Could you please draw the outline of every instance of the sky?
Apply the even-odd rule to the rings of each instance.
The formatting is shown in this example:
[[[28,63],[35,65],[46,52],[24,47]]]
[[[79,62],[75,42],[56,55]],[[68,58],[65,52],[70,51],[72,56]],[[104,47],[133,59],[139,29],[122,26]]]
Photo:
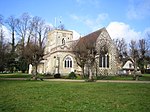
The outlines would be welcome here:
[[[37,16],[41,17],[45,20],[47,24],[50,24],[54,26],[58,26],[60,22],[66,26],[64,27],[68,30],[72,30],[74,31],[76,36],[82,35],[83,36],[99,29],[105,27],[112,38],[123,38],[128,42],[132,39],[137,39],[144,38],[150,30],[150,0],[0,0],[0,15],[4,15],[4,18],[8,18],[9,16],[13,15],[16,17],[18,17],[25,12],[29,13],[32,16]],[[57,22],[54,21],[57,19]]]

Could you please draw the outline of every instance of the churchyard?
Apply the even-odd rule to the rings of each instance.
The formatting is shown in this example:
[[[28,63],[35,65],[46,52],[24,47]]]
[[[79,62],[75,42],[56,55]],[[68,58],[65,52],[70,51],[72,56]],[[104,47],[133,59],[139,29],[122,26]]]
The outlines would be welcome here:
[[[56,112],[119,112],[147,112],[150,108],[150,90],[150,83],[112,83],[84,82],[61,82],[55,81],[57,82],[47,81],[35,81],[27,80],[23,81],[15,80],[17,81],[7,80],[0,80],[0,112]],[[18,73],[19,74],[5,74],[5,78],[11,78],[9,77],[18,78],[27,78],[27,79],[31,76],[27,74],[22,74],[22,75]],[[109,77],[109,81],[110,80],[122,80],[118,77],[112,77],[114,78]],[[123,80],[131,80],[130,77],[125,78],[125,77],[119,77]],[[148,81],[149,74],[145,74],[145,76]],[[1,73],[0,78],[4,78],[4,74],[2,75]]]
[[[19,73],[8,73],[4,74],[0,73],[0,79],[5,78],[25,78],[25,80],[29,80],[32,79],[32,75],[30,75],[26,73],[21,73],[17,72]],[[129,76],[124,75],[126,76],[120,76],[116,75],[118,76],[99,76],[94,78],[97,80],[125,80],[129,81],[127,80],[131,81],[133,80],[133,76],[127,75]],[[69,75],[65,76],[61,76],[60,80],[61,79],[67,79],[82,80],[86,80],[86,78],[81,77],[83,76],[76,75],[75,79],[74,77],[69,77]],[[143,76],[139,77],[139,81],[150,81],[150,74],[143,74],[141,75]],[[54,76],[52,75],[45,75],[39,74],[38,77],[45,79],[54,79]]]

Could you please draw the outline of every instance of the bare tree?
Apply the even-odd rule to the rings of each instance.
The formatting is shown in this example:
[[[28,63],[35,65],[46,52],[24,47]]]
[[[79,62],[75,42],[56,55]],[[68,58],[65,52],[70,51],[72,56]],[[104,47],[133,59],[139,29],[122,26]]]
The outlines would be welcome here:
[[[137,71],[137,61],[139,57],[138,47],[136,42],[137,41],[131,40],[130,45],[130,54],[134,61],[135,71]]]
[[[42,49],[45,40],[47,36],[48,31],[52,30],[50,29],[52,28],[48,25],[46,25],[45,21],[41,18],[36,16],[34,18],[33,16],[32,24],[34,24],[34,32],[35,42],[38,42],[39,45]]]
[[[130,47],[130,54],[133,60],[134,68],[134,72],[133,77],[134,75],[135,80],[138,80],[139,76],[139,72],[138,74],[137,69],[138,62],[137,64],[139,57],[138,46],[136,42],[137,41],[131,40],[130,45],[129,43]]]
[[[4,31],[2,26],[3,24],[3,20],[2,19],[4,19],[0,17],[0,21],[1,19],[0,23],[0,72],[3,72],[7,67],[8,57],[9,59],[8,54],[9,51],[8,42],[5,42],[7,41],[3,38],[5,37]]]
[[[45,45],[44,43],[46,36],[47,38],[47,34],[51,29],[51,27],[45,24],[45,21],[39,17],[35,16],[37,17],[33,17],[31,23],[32,27],[31,25],[32,33],[32,38],[30,42],[29,40],[26,46],[26,50],[25,53],[26,53],[25,55],[27,56],[30,63],[32,63],[32,64],[35,68],[33,72],[33,78],[36,79],[37,79],[37,68],[40,62],[43,58]]]
[[[96,47],[95,43],[88,43],[87,46],[88,53],[87,60],[87,64],[89,68],[88,67],[89,76],[89,80],[92,81],[93,79],[93,72],[92,72],[95,62],[95,57],[97,52],[95,47]]]
[[[127,57],[128,53],[127,52],[127,45],[124,39],[124,38],[120,39],[115,39],[114,41],[117,48],[118,55],[119,61],[122,61],[123,58]]]
[[[28,67],[27,58],[25,56],[25,51],[26,41],[30,41],[30,38],[32,34],[33,28],[31,24],[31,18],[28,13],[24,13],[17,19],[16,32],[17,34],[20,38],[19,42],[18,40],[17,48],[19,56],[20,69],[23,73],[24,72],[26,71]]]
[[[10,16],[6,21],[7,26],[8,24],[9,30],[11,33],[11,40],[12,38],[11,45],[12,48],[11,53],[13,53],[14,55],[15,50],[15,46],[16,48],[15,43],[15,33],[17,22],[15,17],[14,16]]]
[[[0,67],[0,72],[3,72],[4,70],[4,64],[5,62],[4,61],[5,53],[4,49],[5,51],[4,37],[4,33],[2,25],[3,25],[3,18],[0,14],[0,64],[1,62]]]
[[[31,17],[26,13],[23,13],[20,18],[17,19],[17,27],[16,31],[19,37],[21,37],[20,41],[21,53],[22,58],[24,55],[25,40],[26,38],[30,37],[31,31],[29,30],[30,26]]]
[[[10,56],[16,52],[14,51],[16,51],[19,57],[19,66],[21,71],[24,72],[27,70],[28,64],[32,63],[36,68],[36,75],[37,73],[37,67],[41,60],[42,60],[45,44],[45,39],[47,36],[48,31],[52,30],[51,29],[51,27],[47,25],[46,25],[45,21],[41,18],[36,16],[37,17],[30,17],[28,13],[24,13],[18,18],[13,17],[15,16],[11,16],[6,20],[6,24],[11,32],[11,40],[12,38],[11,45],[11,49]],[[0,14],[0,28],[2,28],[3,22],[3,18]],[[19,40],[16,46],[15,41],[16,37],[15,36],[15,32],[19,38]],[[0,32],[1,35],[0,36],[4,38],[3,34],[4,34],[2,30]],[[1,38],[1,43],[3,42],[3,38]],[[2,49],[1,50],[2,52]],[[11,60],[12,62],[12,59]]]
[[[93,72],[92,72],[95,61],[96,49],[95,50],[96,45],[92,38],[82,37],[84,38],[80,38],[79,42],[74,46],[73,45],[73,50],[75,55],[75,59],[76,59],[78,65],[81,67],[82,71],[82,75],[85,77],[84,69],[86,65],[87,68],[88,66],[88,72],[89,80],[93,80]]]
[[[87,52],[88,54],[86,47],[86,43],[82,43],[82,45],[78,44],[77,43],[74,47],[73,45],[73,49],[75,56],[75,58],[77,62],[78,66],[80,66],[82,70],[82,74],[85,78],[84,69],[85,65],[87,61],[87,54],[88,56]]]
[[[148,50],[147,41],[146,43],[145,39],[141,39],[140,41],[139,39],[139,45],[140,57],[143,58],[144,58],[145,55]]]
[[[0,24],[0,64],[1,62],[0,67],[0,71],[2,71],[3,73],[4,69],[4,52],[5,54],[4,49],[5,51],[4,47],[5,49],[4,40],[4,32],[2,26],[2,18],[0,16],[0,21],[1,19]]]
[[[25,46],[25,57],[27,58],[28,62],[30,62],[34,67],[33,72],[32,70],[33,79],[36,80],[37,80],[37,69],[38,65],[43,58],[42,59],[44,52],[44,48],[41,48],[38,44],[31,41],[31,42],[28,43],[28,46]]]
[[[139,42],[139,52],[140,58],[139,56],[138,64],[142,72],[143,74],[144,72],[144,67],[146,64],[146,55],[148,52],[148,45],[145,39],[140,39]]]

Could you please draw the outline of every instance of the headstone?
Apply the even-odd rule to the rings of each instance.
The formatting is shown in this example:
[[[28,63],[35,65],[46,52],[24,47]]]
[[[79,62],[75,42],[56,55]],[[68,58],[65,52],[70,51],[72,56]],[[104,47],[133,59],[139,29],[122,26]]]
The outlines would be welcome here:
[[[32,74],[32,64],[29,64],[29,69],[28,73],[31,74]]]

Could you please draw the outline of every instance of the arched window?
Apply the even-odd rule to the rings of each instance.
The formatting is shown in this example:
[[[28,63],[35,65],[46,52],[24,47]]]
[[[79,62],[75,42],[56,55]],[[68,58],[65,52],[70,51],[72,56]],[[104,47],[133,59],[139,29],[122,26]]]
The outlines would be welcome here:
[[[100,53],[99,60],[99,67],[105,68],[109,68],[109,57],[108,53],[104,54],[103,52],[101,55]]]
[[[70,57],[66,57],[64,63],[64,67],[67,68],[72,68],[72,59]]]
[[[63,46],[65,43],[65,39],[63,37],[62,42]]]

